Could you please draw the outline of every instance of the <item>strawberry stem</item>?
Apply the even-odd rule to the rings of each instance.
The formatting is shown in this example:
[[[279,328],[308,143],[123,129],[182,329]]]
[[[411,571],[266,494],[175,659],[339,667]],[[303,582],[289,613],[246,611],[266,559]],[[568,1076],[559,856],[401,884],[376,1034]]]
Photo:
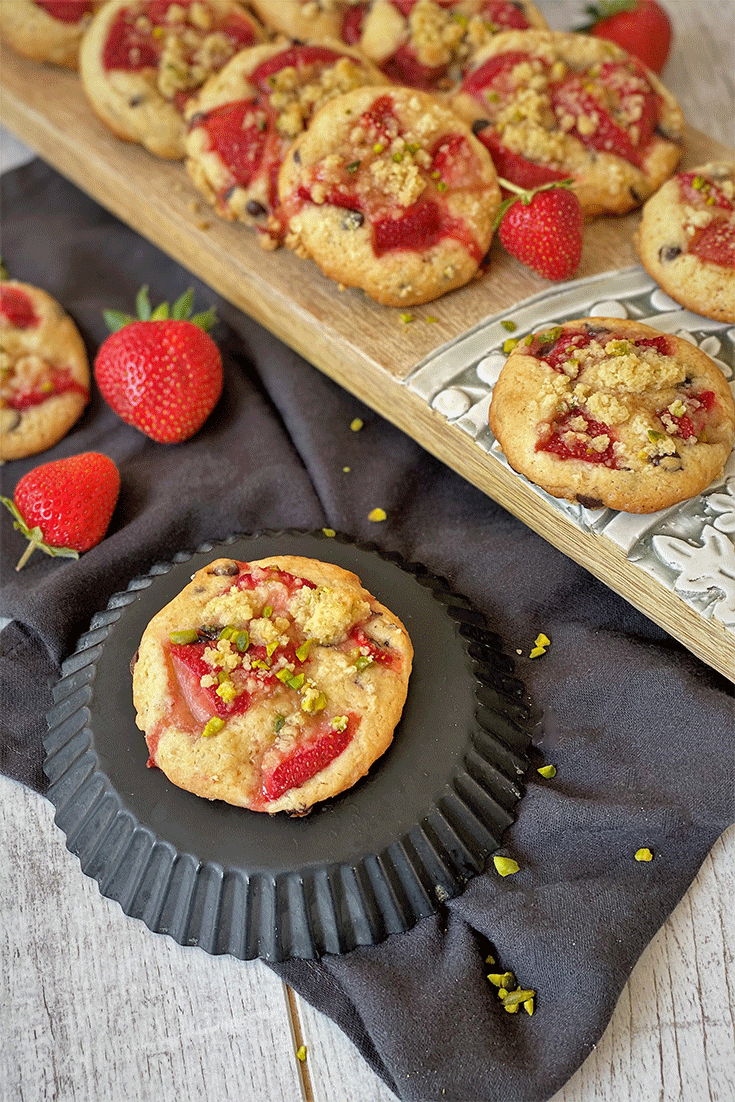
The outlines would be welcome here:
[[[16,572],[21,570],[28,560],[38,545],[35,539],[31,539],[27,545],[21,557],[15,567]]]

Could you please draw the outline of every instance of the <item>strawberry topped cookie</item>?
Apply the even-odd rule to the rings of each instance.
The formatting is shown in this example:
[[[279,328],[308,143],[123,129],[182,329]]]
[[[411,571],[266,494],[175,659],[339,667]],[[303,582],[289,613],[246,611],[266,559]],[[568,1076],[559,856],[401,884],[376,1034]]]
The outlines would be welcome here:
[[[57,302],[38,288],[15,281],[0,282],[0,460],[11,460],[35,454],[50,447],[61,439],[78,419],[89,400],[90,372],[85,346],[74,323]]]
[[[676,101],[651,72],[615,44],[583,35],[546,31],[512,31],[501,33],[475,55],[459,91],[452,98],[452,106],[467,121],[491,153],[499,176],[525,188],[571,177],[586,216],[622,214],[638,206],[672,174],[681,156],[684,119]]]
[[[222,216],[255,226],[264,233],[260,241],[267,246],[278,245],[283,232],[278,213],[277,177],[285,155],[295,138],[304,130],[315,111],[336,96],[368,84],[381,84],[383,76],[357,52],[335,41],[326,40],[319,44],[267,44],[240,51],[217,76],[210,79],[187,111],[188,125],[186,166],[194,182]]]
[[[363,588],[357,576],[339,567],[303,557],[278,556],[247,563],[220,558],[197,572],[182,592],[151,620],[143,635],[133,671],[133,693],[138,725],[145,733],[151,764],[160,767],[173,783],[200,796],[271,814],[283,810],[299,815],[356,783],[389,746],[406,698],[413,653],[409,637],[400,621]]]
[[[80,43],[95,11],[101,7],[103,0],[1,0],[0,5],[0,38],[17,52],[36,61],[53,63],[70,69],[76,69]]]
[[[144,145],[151,153],[174,160],[184,157],[184,110],[190,97],[239,50],[264,40],[264,31],[253,17],[235,0],[109,0],[94,19],[84,39],[80,53],[80,74],[86,96],[97,115],[119,138]]]
[[[500,31],[511,29],[546,28],[546,23],[536,7],[525,0],[373,0],[354,4],[345,11],[341,32],[344,41],[355,45],[394,82],[437,93],[448,91],[459,81],[470,58]]]
[[[703,316],[726,322],[735,322],[735,164],[710,163],[679,174],[670,180],[645,204],[640,225],[635,238],[635,245],[644,267],[664,290],[680,304]]]
[[[504,365],[494,389],[489,416],[490,426],[512,467],[551,494],[592,508],[605,507],[636,513],[652,513],[700,493],[721,472],[732,449],[735,432],[735,405],[728,383],[718,366],[691,342],[627,319],[585,318],[530,336],[517,345]]]
[[[308,128],[292,145],[279,176],[279,195],[287,228],[286,243],[301,255],[313,258],[325,274],[347,286],[359,287],[379,303],[396,306],[426,302],[468,282],[476,274],[490,244],[494,218],[500,203],[500,193],[491,159],[469,128],[428,94],[404,88],[367,88],[335,98],[317,113]]]

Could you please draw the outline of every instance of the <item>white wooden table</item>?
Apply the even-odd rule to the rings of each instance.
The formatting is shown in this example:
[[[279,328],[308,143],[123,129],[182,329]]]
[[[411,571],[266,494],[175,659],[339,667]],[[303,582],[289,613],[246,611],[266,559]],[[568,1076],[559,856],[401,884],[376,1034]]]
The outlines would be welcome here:
[[[199,1102],[394,1102],[394,1098],[331,1020],[313,1010],[259,962],[242,962],[179,946],[127,917],[84,876],[53,822],[53,808],[43,798],[0,776],[0,1102]],[[735,985],[727,973],[735,957],[735,830],[732,826],[717,843],[689,891],[639,960],[600,1044],[553,1102],[731,1102],[735,1097]],[[675,45],[664,76],[693,126],[731,146],[735,139],[735,0],[664,0],[676,27]],[[536,0],[554,28],[570,27],[583,5],[562,0]],[[4,170],[29,158],[31,152],[3,131],[0,135],[0,164]],[[308,1051],[303,1065],[294,1054],[302,1042]]]

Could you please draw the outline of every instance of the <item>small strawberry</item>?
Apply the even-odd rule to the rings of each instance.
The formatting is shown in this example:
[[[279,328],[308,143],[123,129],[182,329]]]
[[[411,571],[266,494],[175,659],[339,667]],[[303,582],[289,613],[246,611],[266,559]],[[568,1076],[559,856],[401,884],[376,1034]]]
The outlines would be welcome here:
[[[579,30],[583,32],[614,42],[636,57],[655,73],[661,72],[668,57],[673,37],[673,31],[670,19],[664,8],[654,0],[599,0],[594,4],[588,5],[585,10],[591,21]]]
[[[37,546],[49,555],[75,558],[101,541],[107,530],[119,495],[120,477],[116,464],[104,454],[87,452],[69,458],[53,461],[34,468],[22,477],[15,488],[13,501],[4,497],[0,499],[14,517],[14,527],[22,532],[30,542],[16,567],[19,571]]]
[[[200,429],[219,399],[223,383],[222,361],[218,348],[206,331],[215,321],[213,310],[190,317],[193,301],[192,291],[187,292],[170,308],[166,302],[152,311],[146,286],[137,295],[138,319],[113,311],[105,311],[105,319],[112,333],[101,345],[95,361],[94,374],[102,396],[120,418],[159,443],[177,443],[188,439]]]
[[[580,262],[583,242],[583,214],[578,197],[571,189],[571,180],[546,184],[531,191],[526,191],[501,178],[499,182],[503,189],[515,193],[502,203],[495,220],[495,225],[501,242],[509,253],[546,279],[558,281],[569,279],[575,272]]]

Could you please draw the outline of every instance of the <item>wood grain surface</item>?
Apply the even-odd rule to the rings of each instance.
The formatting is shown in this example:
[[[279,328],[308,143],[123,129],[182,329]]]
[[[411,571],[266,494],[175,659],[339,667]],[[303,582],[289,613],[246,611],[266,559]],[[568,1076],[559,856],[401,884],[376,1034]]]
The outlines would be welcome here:
[[[252,232],[218,218],[200,200],[182,165],[158,160],[138,146],[118,141],[91,112],[76,74],[42,67],[4,51],[0,70],[4,122],[76,184],[329,375],[634,605],[720,673],[735,680],[735,636],[720,623],[705,617],[657,579],[633,563],[604,535],[582,531],[509,469],[488,459],[468,435],[445,419],[400,383],[421,360],[451,339],[550,285],[494,244],[488,272],[461,290],[411,311],[414,321],[405,325],[400,311],[377,305],[357,290],[341,290],[312,264],[283,249],[266,253]],[[639,216],[637,211],[621,218],[600,218],[587,226],[579,278],[628,267],[638,262],[630,240]],[[728,153],[727,147],[689,126],[683,165],[694,165]]]
[[[129,919],[81,873],[77,859],[66,851],[49,803],[6,777],[0,781],[0,1102],[230,1102],[396,1102],[333,1022],[287,991],[263,964],[210,957],[196,949],[185,949]],[[735,827],[731,827],[713,848],[687,894],[641,956],[601,1042],[552,1102],[731,1102],[735,1097],[735,990],[732,980],[735,940]],[[665,0],[677,33],[664,77],[694,126],[723,143],[733,144],[735,111],[735,0]],[[570,0],[536,0],[553,27],[571,27],[584,5]],[[6,169],[30,153],[0,132],[0,164]],[[307,1044],[306,1064],[295,1059],[296,1039]]]

